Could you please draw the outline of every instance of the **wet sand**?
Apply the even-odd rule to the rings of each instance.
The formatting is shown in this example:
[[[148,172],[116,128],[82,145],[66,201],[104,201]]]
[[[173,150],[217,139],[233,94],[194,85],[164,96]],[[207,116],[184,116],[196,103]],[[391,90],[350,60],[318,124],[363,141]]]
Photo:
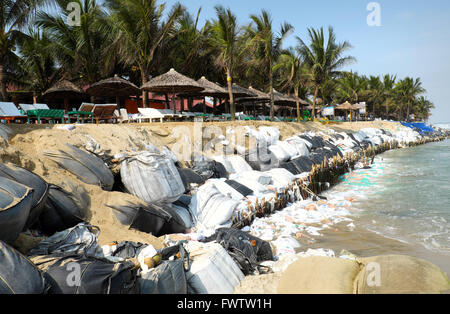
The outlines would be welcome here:
[[[450,273],[450,257],[443,254],[435,253],[419,245],[413,245],[396,240],[388,238],[365,229],[358,226],[358,219],[351,216],[356,226],[351,232],[347,226],[348,222],[335,225],[332,228],[320,231],[324,235],[314,237],[315,243],[308,243],[304,240],[298,239],[302,246],[301,251],[311,248],[315,249],[319,248],[332,249],[338,257],[342,251],[345,250],[357,256],[364,257],[395,254],[398,255],[407,255],[426,260],[435,264],[443,270],[448,276]]]

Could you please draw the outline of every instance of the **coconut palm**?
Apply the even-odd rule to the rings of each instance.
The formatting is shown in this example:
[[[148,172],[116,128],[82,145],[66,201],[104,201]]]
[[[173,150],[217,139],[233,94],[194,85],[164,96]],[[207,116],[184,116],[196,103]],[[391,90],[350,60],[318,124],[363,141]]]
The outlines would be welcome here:
[[[394,99],[395,94],[396,76],[387,74],[383,76],[383,101],[385,108],[386,117],[388,117],[389,113],[389,108],[394,105],[395,101],[395,97]]]
[[[403,105],[406,105],[406,115],[405,120],[408,121],[410,120],[410,111],[412,106],[414,102],[418,96],[426,91],[422,86],[422,84],[419,78],[414,79],[410,77],[406,77],[406,78],[400,81],[396,85],[396,89],[399,99]]]
[[[7,83],[10,79],[7,72],[9,66],[13,63],[13,59],[17,57],[14,52],[17,38],[21,33],[22,28],[34,17],[34,14],[37,7],[45,1],[42,0],[17,0],[13,1],[1,1],[0,4],[0,96],[3,101],[7,100],[7,94],[6,87]]]
[[[423,96],[421,96],[415,100],[413,104],[413,110],[416,120],[428,120],[428,119],[430,115],[431,109],[435,108],[434,104]]]
[[[273,24],[272,18],[269,12],[265,10],[262,10],[260,15],[251,15],[250,17],[253,23],[247,28],[247,35],[250,39],[247,46],[250,50],[255,59],[261,63],[265,63],[268,67],[269,88],[270,100],[270,120],[273,121],[274,117],[274,105],[273,82],[273,67],[277,59],[282,53],[282,43],[293,30],[293,26],[286,22],[282,24],[279,33],[274,32],[272,24]]]
[[[98,4],[95,0],[55,0],[58,12],[53,14],[46,12],[39,12],[37,19],[37,25],[43,28],[53,43],[52,50],[55,57],[65,73],[65,78],[70,79],[76,79],[86,83],[91,84],[97,81],[101,78],[105,63],[104,60],[104,49],[107,43],[107,35],[109,32],[106,22],[106,14],[102,6]],[[71,2],[77,3],[81,9],[80,14],[80,25],[73,25],[68,23],[68,15],[70,12],[66,11],[67,5]]]
[[[376,108],[380,106],[383,102],[384,98],[384,86],[382,82],[378,76],[370,76],[367,81],[367,93],[366,91],[367,99],[368,103],[370,103],[372,108],[372,115],[375,116],[375,112]]]
[[[232,82],[234,62],[236,57],[239,53],[238,41],[241,33],[241,29],[238,24],[236,16],[232,13],[230,9],[226,9],[221,5],[215,7],[217,18],[212,24],[211,45],[217,50],[218,54],[217,63],[224,69],[227,79],[227,84],[229,96],[231,119],[233,122],[235,119],[235,107],[232,89]]]
[[[141,82],[143,86],[148,80],[152,70],[155,55],[161,43],[167,36],[171,36],[174,30],[174,24],[176,20],[183,12],[183,8],[179,3],[175,4],[167,15],[167,19],[163,21],[165,7],[165,3],[158,4],[157,0],[106,0],[105,2],[111,13],[112,36],[113,40],[111,47],[114,47],[121,61],[127,66],[137,66],[141,75]],[[148,93],[143,91],[143,106],[147,108],[148,97]]]
[[[20,36],[18,42],[19,53],[21,57],[19,65],[21,73],[20,76],[22,79],[20,83],[26,86],[35,93],[35,96],[39,96],[56,82],[59,77],[60,72],[57,66],[56,60],[53,56],[52,51],[52,43],[48,35],[45,31],[29,27],[28,31]]]
[[[308,28],[308,34],[310,42],[308,46],[300,37],[297,36],[298,47],[303,59],[309,70],[309,79],[314,87],[312,116],[315,117],[315,107],[318,94],[321,85],[329,78],[334,78],[340,73],[339,69],[351,62],[355,61],[355,58],[351,56],[343,56],[344,53],[352,47],[349,42],[345,41],[341,43],[337,43],[333,28],[330,26],[328,30],[328,38],[326,41],[323,28],[317,30],[313,28]]]
[[[367,95],[368,87],[368,80],[363,76],[359,76],[358,74],[351,71],[352,72],[346,72],[342,73],[341,77],[337,81],[337,88],[336,92],[337,94],[337,98],[339,102],[343,102],[348,101],[352,103],[356,103],[360,101],[363,97]]]
[[[281,90],[293,90],[296,100],[297,117],[297,121],[300,122],[301,118],[300,105],[299,98],[301,93],[303,98],[305,98],[308,83],[304,65],[299,54],[295,50],[295,49],[291,47],[284,51],[280,56],[277,63],[274,67],[274,71],[279,71]]]

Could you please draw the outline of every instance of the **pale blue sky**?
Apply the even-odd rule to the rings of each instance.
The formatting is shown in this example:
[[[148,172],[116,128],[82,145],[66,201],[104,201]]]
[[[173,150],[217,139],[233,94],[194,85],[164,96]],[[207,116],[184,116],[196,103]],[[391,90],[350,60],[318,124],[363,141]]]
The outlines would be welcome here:
[[[396,74],[399,79],[407,76],[420,77],[427,92],[427,97],[436,104],[430,123],[450,122],[450,107],[448,78],[450,73],[450,0],[377,0],[381,7],[381,27],[368,27],[366,20],[369,13],[366,9],[369,0],[319,0],[315,1],[291,0],[185,0],[180,2],[194,14],[202,6],[201,23],[215,16],[214,6],[218,4],[231,8],[242,24],[248,23],[250,14],[260,12],[263,8],[271,12],[274,22],[277,27],[285,20],[295,26],[295,33],[286,41],[286,45],[295,45],[295,34],[306,39],[306,29],[309,27],[334,26],[338,41],[348,40],[354,47],[349,53],[358,59],[356,63],[345,69],[356,71],[360,74],[373,75]],[[168,7],[177,1],[166,0]]]

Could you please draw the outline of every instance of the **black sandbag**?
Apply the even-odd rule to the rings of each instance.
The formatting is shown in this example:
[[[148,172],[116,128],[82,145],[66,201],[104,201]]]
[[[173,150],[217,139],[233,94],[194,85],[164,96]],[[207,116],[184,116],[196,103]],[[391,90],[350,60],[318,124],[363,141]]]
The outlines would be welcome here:
[[[71,192],[67,191],[60,187],[55,185],[51,185],[49,191],[48,199],[37,223],[37,228],[47,235],[73,227],[80,223],[85,221],[90,202],[90,198],[87,192],[80,186],[76,187],[72,185]]]
[[[34,191],[28,187],[8,178],[0,177],[0,240],[4,241],[7,243],[12,244],[17,238],[19,234],[24,228],[28,219],[33,201],[33,195]]]
[[[121,242],[116,244],[116,248],[112,254],[112,256],[119,257],[126,259],[133,258],[137,258],[141,250],[145,248],[147,246],[144,244],[139,242],[127,241],[123,241]]]
[[[333,151],[334,156],[340,155],[338,156],[343,157],[343,155],[341,151],[337,146],[332,143],[328,141],[325,141],[325,147],[328,148]]]
[[[113,263],[105,259],[73,254],[52,254],[54,255],[38,256],[31,257],[31,259],[44,273],[46,279],[50,285],[49,294],[140,294],[140,287],[137,278],[137,270],[134,263],[127,261],[119,263]]]
[[[293,174],[296,175],[302,173],[298,167],[291,161],[287,161],[289,162],[284,162],[280,163],[279,167],[287,170]]]
[[[193,183],[199,185],[203,185],[205,181],[203,177],[194,171],[190,169],[186,168],[177,168],[178,171],[182,180],[183,184],[185,188],[185,192],[187,192],[191,190],[191,183]]]
[[[347,133],[348,136],[359,146],[360,146],[360,141],[357,140],[353,134],[354,133],[349,133],[351,132]]]
[[[39,176],[28,170],[17,166],[12,164],[6,165],[0,163],[0,176],[13,180],[21,184],[28,186],[34,190],[33,196],[33,200],[28,219],[23,229],[27,229],[30,227],[36,222],[40,215],[44,207],[45,203],[47,199],[49,187],[48,183]]]
[[[176,211],[168,206],[164,205],[149,204],[145,205],[128,202],[128,203],[120,205],[106,205],[109,207],[114,209],[114,213],[119,221],[130,228],[149,233],[157,237],[167,234],[174,233],[185,233],[187,229],[183,221],[176,212]]]
[[[214,162],[214,177],[217,178],[228,178],[228,174],[225,167],[222,163],[216,161],[212,161]]]
[[[187,286],[186,271],[189,271],[190,265],[189,255],[186,251],[181,243],[177,245],[158,250],[162,257],[162,262],[155,268],[141,275],[139,279],[140,285],[141,294],[187,294]],[[169,260],[172,256],[175,259]],[[179,258],[175,256],[179,253]]]
[[[310,172],[314,163],[313,162],[309,157],[304,156],[300,156],[292,160],[292,161],[296,166],[297,168],[303,172]]]
[[[0,240],[0,294],[42,294],[46,293],[49,287],[41,272],[29,259],[13,248]]]
[[[204,242],[208,242],[215,241],[222,245],[226,249],[230,255],[238,264],[245,275],[251,274],[254,270],[258,268],[258,263],[264,261],[273,261],[273,253],[270,244],[265,241],[240,230],[235,228],[219,228],[213,235],[205,239]]]
[[[312,137],[302,134],[297,136],[309,142],[312,146],[310,150],[313,151],[324,146],[324,144],[323,139],[319,136],[312,136]]]
[[[101,186],[105,190],[110,191],[114,184],[114,177],[111,171],[100,158],[93,154],[78,148],[69,144],[65,144],[68,147],[65,151],[59,150],[59,153],[55,154],[50,152],[45,152],[44,154],[55,162],[60,166],[75,175],[82,181],[88,184]]]
[[[226,183],[236,190],[245,197],[254,193],[254,191],[244,185],[233,180],[226,180],[225,183]]]

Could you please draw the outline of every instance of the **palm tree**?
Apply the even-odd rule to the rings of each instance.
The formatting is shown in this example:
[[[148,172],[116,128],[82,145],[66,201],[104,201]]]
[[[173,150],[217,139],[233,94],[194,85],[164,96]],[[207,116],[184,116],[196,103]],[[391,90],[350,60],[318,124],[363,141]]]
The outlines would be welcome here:
[[[312,116],[315,117],[315,107],[318,94],[321,85],[329,78],[334,78],[340,73],[338,70],[348,63],[355,61],[355,58],[351,56],[342,56],[346,51],[352,47],[347,41],[340,43],[336,43],[336,39],[333,28],[330,26],[328,30],[328,38],[326,43],[323,28],[317,30],[313,28],[308,29],[310,44],[308,45],[299,37],[297,36],[299,50],[305,63],[309,69],[309,74],[310,80],[314,88],[313,105]]]
[[[415,100],[413,104],[413,109],[416,119],[425,120],[425,121],[429,119],[431,109],[435,108],[434,104],[423,96],[421,96]]]
[[[7,95],[6,86],[9,79],[7,71],[8,65],[9,67],[13,59],[17,58],[14,52],[17,38],[20,36],[22,27],[34,16],[35,9],[44,1],[42,0],[16,0],[14,1],[1,1],[0,4],[0,94],[1,100],[6,101],[7,99]]]
[[[383,76],[383,96],[384,104],[386,111],[386,118],[388,117],[389,113],[389,107],[394,104],[395,98],[394,99],[395,94],[396,76],[387,74]]]
[[[398,82],[396,86],[397,93],[399,97],[403,104],[406,104],[406,116],[405,120],[408,121],[410,120],[410,111],[411,107],[418,96],[426,91],[422,86],[422,84],[419,78],[414,79],[410,77],[406,77],[406,78]]]
[[[105,66],[104,58],[105,58],[104,50],[107,44],[107,35],[110,31],[106,23],[106,14],[101,6],[94,0],[55,0],[58,9],[58,13],[52,14],[45,12],[39,12],[37,20],[37,25],[44,29],[53,43],[52,50],[55,57],[64,70],[65,78],[80,80],[85,83],[92,84],[100,79]],[[74,2],[78,4],[81,10],[80,15],[80,25],[71,25],[67,23],[68,19],[68,13],[65,8],[69,2]]]
[[[248,47],[257,60],[263,63],[266,63],[268,67],[269,87],[270,101],[270,120],[273,121],[274,117],[274,106],[273,83],[273,66],[280,55],[282,51],[282,44],[285,39],[293,30],[293,26],[286,22],[281,25],[280,33],[276,34],[273,29],[272,24],[272,19],[270,13],[263,9],[259,16],[255,15],[250,15],[251,19],[255,25],[250,24],[247,30],[248,35],[250,39],[248,42]]]
[[[235,107],[232,89],[232,82],[234,62],[236,57],[238,54],[238,42],[241,30],[237,22],[236,16],[232,13],[230,9],[226,9],[220,5],[215,7],[217,18],[217,20],[213,21],[212,25],[211,44],[218,52],[218,58],[217,60],[220,66],[224,69],[226,74],[230,105],[231,120],[235,121]]]
[[[367,95],[368,97],[368,102],[371,103],[372,107],[372,115],[375,116],[375,109],[383,103],[384,90],[384,86],[382,82],[378,76],[370,76],[367,81],[368,85]]]
[[[141,82],[143,86],[148,81],[152,68],[155,55],[162,41],[173,33],[175,20],[182,14],[183,8],[179,3],[175,4],[167,16],[167,20],[163,21],[163,17],[165,8],[165,3],[157,5],[157,0],[106,0],[106,3],[111,12],[111,23],[113,30],[111,33],[113,40],[112,45],[123,63],[127,66],[137,66],[141,75]],[[143,101],[143,106],[147,108],[148,97],[148,93],[144,91],[142,95]]]
[[[40,95],[57,81],[60,72],[55,59],[52,53],[52,43],[47,33],[43,30],[35,29],[30,27],[27,33],[23,33],[19,38],[18,43],[19,53],[21,57],[19,64],[22,79],[21,81],[22,85],[25,85],[34,92],[36,96]]]
[[[356,103],[360,101],[361,97],[367,94],[367,81],[365,77],[360,77],[357,73],[351,72],[344,72],[341,77],[337,81],[338,86],[336,91],[337,95],[338,102],[350,101],[352,103]]]
[[[171,43],[169,50],[170,52],[170,58],[167,59],[171,63],[170,67],[175,67],[180,69],[180,73],[195,78],[199,78],[206,73],[203,72],[205,68],[213,72],[212,59],[213,61],[213,50],[209,43],[209,38],[211,31],[211,26],[208,20],[201,29],[198,28],[198,24],[201,11],[201,7],[197,12],[197,16],[192,16],[188,11],[184,11],[184,14],[176,21],[176,31],[177,35]],[[209,79],[213,79],[211,73],[208,74]]]
[[[292,47],[291,47],[284,51],[280,56],[277,63],[274,67],[274,71],[280,70],[280,75],[281,90],[289,89],[293,89],[296,100],[297,117],[297,121],[300,122],[301,118],[300,105],[299,99],[300,95],[300,89],[302,89],[301,92],[303,98],[306,95],[307,79],[304,66],[300,56]]]

